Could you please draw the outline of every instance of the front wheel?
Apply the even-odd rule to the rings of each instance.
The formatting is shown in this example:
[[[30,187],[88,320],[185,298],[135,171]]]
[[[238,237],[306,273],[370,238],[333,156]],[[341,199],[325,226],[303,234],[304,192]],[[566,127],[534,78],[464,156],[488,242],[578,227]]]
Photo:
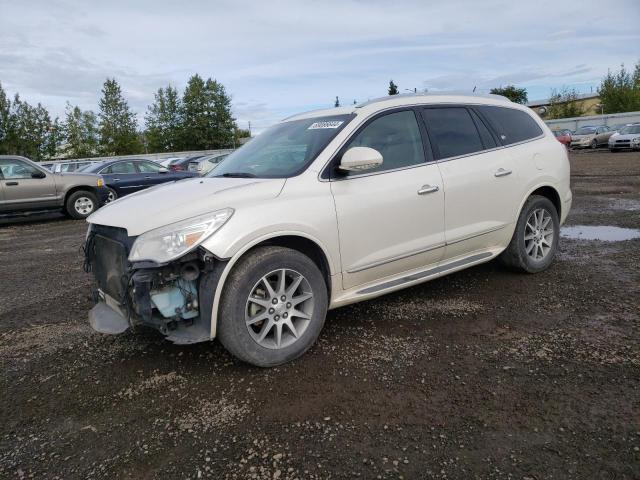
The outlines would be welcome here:
[[[232,354],[245,362],[262,367],[276,366],[297,358],[306,352],[314,343],[323,327],[328,305],[327,285],[319,268],[307,256],[293,249],[269,246],[257,248],[236,264],[225,285],[221,300],[218,337],[223,346]]]
[[[592,140],[592,141],[590,145],[591,149],[597,149],[598,144],[596,139]]]
[[[525,203],[521,212],[512,238],[508,247],[500,256],[501,261],[507,266],[515,270],[530,273],[536,273],[547,269],[552,262],[558,247],[559,237],[559,222],[558,213],[554,205],[548,198],[536,195],[532,195]]]
[[[96,210],[98,203],[96,195],[88,191],[77,191],[68,196],[65,205],[66,214],[75,219],[83,219],[87,217]]]
[[[118,198],[117,192],[113,189],[111,187],[107,187],[108,191],[108,194],[106,199],[104,203],[106,204],[110,203],[114,201]]]

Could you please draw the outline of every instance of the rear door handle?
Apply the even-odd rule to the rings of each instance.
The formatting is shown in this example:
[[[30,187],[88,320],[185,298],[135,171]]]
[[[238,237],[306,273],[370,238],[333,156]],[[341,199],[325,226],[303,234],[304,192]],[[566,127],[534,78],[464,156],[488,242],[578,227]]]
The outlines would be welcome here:
[[[494,174],[495,177],[501,177],[506,176],[511,174],[513,172],[510,170],[506,170],[502,168],[499,168]]]
[[[18,186],[19,184],[19,183],[14,181],[12,182],[6,182],[6,185],[9,186]]]
[[[423,195],[436,192],[440,190],[438,186],[424,185],[417,191],[418,195]]]

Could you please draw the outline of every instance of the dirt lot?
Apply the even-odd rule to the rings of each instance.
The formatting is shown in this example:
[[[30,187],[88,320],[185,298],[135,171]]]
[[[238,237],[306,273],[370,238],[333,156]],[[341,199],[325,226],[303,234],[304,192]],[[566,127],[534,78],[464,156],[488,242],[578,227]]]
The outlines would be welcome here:
[[[88,277],[82,272],[80,249],[86,229],[85,223],[55,218],[41,221],[32,220],[0,225],[0,478],[454,478],[581,479],[640,478],[640,239],[610,242],[562,239],[559,257],[550,270],[534,276],[510,273],[493,262],[376,300],[331,312],[319,343],[298,362],[270,370],[254,369],[231,358],[217,342],[177,348],[152,332],[108,337],[92,333],[85,317],[91,306]],[[574,207],[567,222],[571,225],[604,225],[640,229],[640,153],[572,153]]]

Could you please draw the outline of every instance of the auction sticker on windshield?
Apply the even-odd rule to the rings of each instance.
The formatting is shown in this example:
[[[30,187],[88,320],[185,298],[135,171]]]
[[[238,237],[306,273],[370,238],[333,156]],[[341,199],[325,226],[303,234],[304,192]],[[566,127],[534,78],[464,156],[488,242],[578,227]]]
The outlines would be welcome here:
[[[342,121],[324,121],[320,122],[316,122],[312,124],[308,127],[309,130],[314,129],[335,129],[337,128],[345,122]]]

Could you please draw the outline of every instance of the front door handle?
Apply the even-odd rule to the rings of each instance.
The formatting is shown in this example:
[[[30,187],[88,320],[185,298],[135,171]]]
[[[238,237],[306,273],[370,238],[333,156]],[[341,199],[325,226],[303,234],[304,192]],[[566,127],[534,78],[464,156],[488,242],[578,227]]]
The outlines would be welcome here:
[[[6,185],[9,186],[18,186],[19,184],[18,182],[12,181],[10,182],[6,182]]]
[[[424,185],[417,191],[418,195],[423,195],[436,192],[440,190],[438,186]]]
[[[510,170],[506,170],[502,168],[499,168],[494,174],[495,177],[501,177],[506,176],[511,174],[513,172]]]

